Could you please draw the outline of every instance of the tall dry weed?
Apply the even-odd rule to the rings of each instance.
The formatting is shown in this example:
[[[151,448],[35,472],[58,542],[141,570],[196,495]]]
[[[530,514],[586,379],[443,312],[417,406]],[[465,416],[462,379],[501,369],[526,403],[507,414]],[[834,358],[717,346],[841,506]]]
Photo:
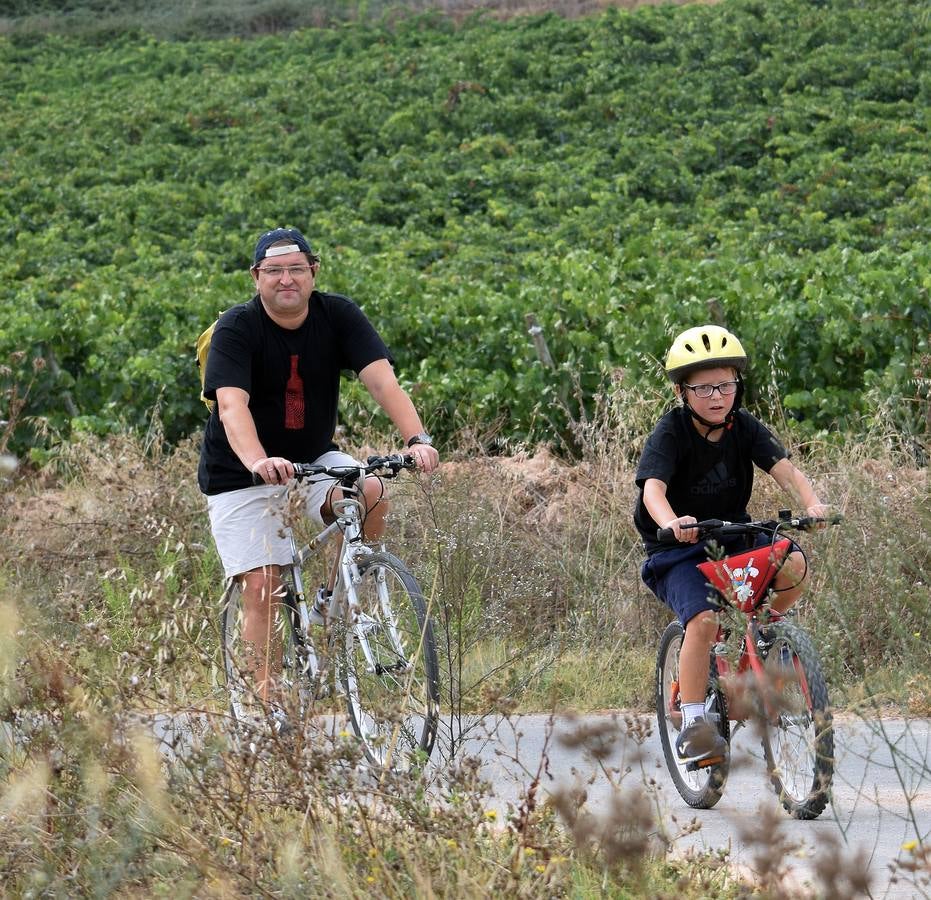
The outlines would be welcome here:
[[[476,765],[459,755],[445,768],[439,796],[416,780],[376,780],[360,774],[354,741],[331,737],[251,751],[227,727],[216,640],[220,577],[195,479],[196,445],[165,451],[159,443],[122,436],[64,447],[55,466],[33,476],[23,472],[3,495],[0,564],[4,629],[0,635],[0,803],[9,815],[0,837],[0,857],[11,893],[147,893],[167,883],[229,895],[314,893],[321,896],[560,895],[577,883],[611,887],[632,876],[654,879],[664,853],[644,837],[652,826],[632,784],[624,785],[611,814],[626,817],[628,831],[541,803],[539,777],[529,772],[522,803],[505,822],[495,811]],[[655,632],[666,614],[638,583],[639,548],[629,521],[638,448],[663,400],[626,395],[621,377],[596,414],[579,425],[585,455],[573,465],[544,450],[509,458],[446,452],[449,463],[434,477],[393,485],[390,548],[409,561],[435,607],[444,643],[445,711],[459,710],[465,729],[473,712],[508,713],[529,696],[548,704],[555,698],[539,690],[546,673],[585,672],[580,688],[592,688],[593,659],[612,659],[607,679],[623,679],[618,653],[639,654],[648,664],[638,678],[649,687]],[[792,449],[827,498],[847,517],[844,526],[802,537],[811,559],[814,582],[800,614],[821,649],[840,700],[844,681],[867,685],[887,668],[925,673],[929,510],[927,473],[879,439],[843,445],[801,445]],[[157,714],[182,723],[157,762],[137,730]],[[706,865],[697,883],[724,895],[739,889]],[[783,503],[762,478],[754,511],[771,512]],[[611,736],[591,734],[579,738],[608,752]],[[680,867],[668,877],[689,883]]]

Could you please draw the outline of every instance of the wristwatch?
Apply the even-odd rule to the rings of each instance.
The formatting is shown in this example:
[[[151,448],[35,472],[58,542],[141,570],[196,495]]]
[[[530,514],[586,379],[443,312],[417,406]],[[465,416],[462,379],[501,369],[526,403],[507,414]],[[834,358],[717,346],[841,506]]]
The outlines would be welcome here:
[[[424,431],[411,437],[407,440],[407,447],[409,448],[417,444],[432,445],[433,441],[432,436]]]

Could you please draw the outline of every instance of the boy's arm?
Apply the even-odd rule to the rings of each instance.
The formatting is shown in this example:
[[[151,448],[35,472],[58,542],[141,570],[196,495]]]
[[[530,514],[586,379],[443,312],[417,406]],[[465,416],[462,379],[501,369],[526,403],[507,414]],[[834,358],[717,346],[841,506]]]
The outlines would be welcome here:
[[[829,507],[821,502],[814,488],[806,476],[793,464],[787,458],[783,458],[770,469],[769,473],[785,492],[792,497],[793,501],[802,505],[809,516],[824,517],[829,513]]]
[[[698,540],[698,529],[693,529],[682,530],[681,525],[686,524],[693,524],[697,521],[694,516],[677,516],[666,498],[667,484],[658,479],[649,477],[644,483],[643,490],[643,499],[644,505],[652,518],[660,527],[672,529],[678,541],[682,542],[693,543]]]

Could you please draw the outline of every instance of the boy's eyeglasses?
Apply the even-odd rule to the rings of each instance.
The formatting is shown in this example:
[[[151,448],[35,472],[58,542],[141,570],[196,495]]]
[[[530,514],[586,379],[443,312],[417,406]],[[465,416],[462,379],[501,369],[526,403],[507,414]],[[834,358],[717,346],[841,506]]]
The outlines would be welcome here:
[[[704,383],[695,385],[685,384],[683,386],[694,392],[695,396],[702,399],[710,398],[716,390],[722,397],[726,396],[730,396],[736,393],[739,382],[735,380],[731,381],[727,381],[716,384],[712,384]]]
[[[312,267],[307,265],[276,266],[272,265],[258,268],[257,271],[274,280],[280,279],[286,270],[291,278],[296,279],[306,276],[312,271]]]

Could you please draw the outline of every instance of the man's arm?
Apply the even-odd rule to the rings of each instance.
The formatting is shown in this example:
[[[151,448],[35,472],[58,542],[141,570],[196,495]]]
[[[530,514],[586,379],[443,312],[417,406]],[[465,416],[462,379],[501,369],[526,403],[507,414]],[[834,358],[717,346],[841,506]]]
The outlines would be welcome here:
[[[780,486],[796,503],[800,503],[805,508],[807,515],[821,517],[826,516],[829,510],[828,506],[822,503],[807,477],[793,464],[786,458],[782,458],[768,472]]]
[[[237,387],[223,387],[216,390],[219,417],[232,450],[248,470],[259,475],[267,483],[272,484],[285,483],[293,477],[294,472],[292,462],[280,457],[268,458],[258,436],[253,417],[248,407],[249,393]]]
[[[371,363],[361,370],[359,374],[360,379],[373,398],[386,413],[400,433],[405,445],[411,437],[425,431],[422,422],[408,395],[399,385],[393,370],[387,359],[380,359]],[[434,447],[423,444],[415,444],[405,451],[415,457],[418,467],[429,474],[437,467],[439,459],[438,451]]]

